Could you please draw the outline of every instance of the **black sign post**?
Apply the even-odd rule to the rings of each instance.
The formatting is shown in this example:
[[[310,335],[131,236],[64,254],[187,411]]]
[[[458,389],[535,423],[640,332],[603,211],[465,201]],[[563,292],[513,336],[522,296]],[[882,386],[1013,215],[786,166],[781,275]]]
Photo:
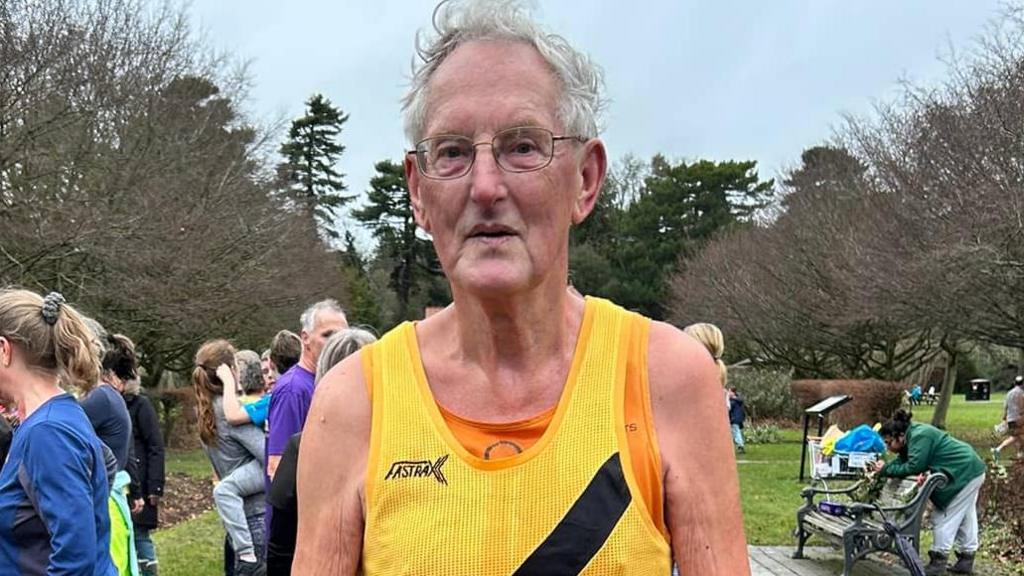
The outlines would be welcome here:
[[[805,410],[803,431],[802,448],[800,466],[800,474],[799,478],[801,482],[804,480],[805,465],[807,456],[809,427],[811,417],[816,416],[818,421],[817,436],[821,437],[823,433],[825,417],[832,411],[840,407],[850,401],[853,397],[846,395],[835,395],[822,400]]]

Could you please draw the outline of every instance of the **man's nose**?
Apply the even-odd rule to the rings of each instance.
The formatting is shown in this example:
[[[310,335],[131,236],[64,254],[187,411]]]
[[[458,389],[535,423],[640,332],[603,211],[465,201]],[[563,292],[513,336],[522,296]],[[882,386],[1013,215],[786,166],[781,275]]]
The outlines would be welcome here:
[[[471,185],[470,196],[473,201],[485,206],[490,206],[507,196],[507,190],[505,182],[505,171],[497,164],[491,143],[477,144],[475,160],[470,172]]]

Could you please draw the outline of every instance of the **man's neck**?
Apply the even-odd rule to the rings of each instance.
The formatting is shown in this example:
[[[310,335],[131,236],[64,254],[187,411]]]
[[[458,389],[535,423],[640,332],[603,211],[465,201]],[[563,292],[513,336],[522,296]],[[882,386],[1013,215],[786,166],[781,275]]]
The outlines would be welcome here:
[[[469,298],[457,300],[454,308],[459,352],[464,359],[478,365],[487,372],[536,366],[538,358],[549,358],[574,347],[579,326],[582,321],[583,300],[571,295],[563,286],[554,290],[536,291],[519,297],[488,300]]]
[[[509,421],[529,417],[552,406],[559,398],[569,372],[584,314],[584,299],[569,293],[564,283],[558,289],[546,293],[536,292],[533,298],[506,298],[496,301],[484,301],[466,297],[454,288],[455,304],[437,315],[420,323],[416,329],[428,382],[438,403],[458,415],[481,421]]]
[[[316,370],[316,360],[304,353],[300,358],[299,362],[299,366],[304,369],[308,372],[315,374]]]

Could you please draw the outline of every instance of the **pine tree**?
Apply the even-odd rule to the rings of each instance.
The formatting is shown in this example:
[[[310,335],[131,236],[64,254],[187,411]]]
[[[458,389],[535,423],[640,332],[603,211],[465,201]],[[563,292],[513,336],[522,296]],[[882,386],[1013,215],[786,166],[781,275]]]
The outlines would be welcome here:
[[[679,266],[680,261],[722,231],[749,223],[770,199],[774,181],[760,181],[754,162],[727,161],[723,162],[702,161],[673,163],[658,154],[651,161],[649,169],[637,165],[606,188],[611,197],[598,207],[597,216],[606,219],[589,230],[584,226],[579,227],[570,255],[574,284],[585,292],[613,299],[618,303],[656,319],[665,318],[669,279]]]
[[[368,325],[378,330],[383,329],[380,299],[372,285],[366,269],[367,264],[355,244],[354,236],[347,230],[345,236],[344,247],[339,253],[344,276],[347,284],[349,297],[347,317],[354,324]]]
[[[335,170],[335,164],[345,148],[339,141],[339,136],[348,117],[322,95],[316,93],[306,103],[306,114],[292,122],[286,142],[281,146],[280,152],[286,159],[279,167],[279,175],[291,198],[295,201],[314,218],[322,234],[328,239],[338,239],[341,235],[336,221],[340,209],[354,197],[342,194],[347,188],[343,181],[344,175]]]
[[[398,315],[400,319],[408,319],[413,312],[409,305],[413,294],[422,290],[431,291],[429,280],[440,273],[434,252],[430,242],[417,236],[417,228],[405,182],[403,165],[386,160],[374,164],[377,174],[371,180],[367,206],[352,211],[353,217],[369,229],[378,241],[378,257],[387,260],[391,264],[390,287],[395,291],[399,305]]]

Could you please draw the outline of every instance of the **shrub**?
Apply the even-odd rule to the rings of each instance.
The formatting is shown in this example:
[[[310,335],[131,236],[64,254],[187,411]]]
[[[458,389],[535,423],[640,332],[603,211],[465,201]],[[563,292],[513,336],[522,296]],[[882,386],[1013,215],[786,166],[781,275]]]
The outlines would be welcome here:
[[[743,432],[745,442],[748,444],[775,444],[781,442],[781,434],[779,428],[774,425],[756,425],[745,428]]]
[[[1024,483],[1024,461],[1019,460],[1008,467],[989,462],[986,479],[979,496],[981,512],[980,525],[1000,528],[990,535],[1000,541],[984,546],[1000,563],[1014,565],[1024,562],[1024,549],[1019,544],[1024,541],[1024,491],[1020,490]]]
[[[830,414],[831,423],[836,424],[845,429],[849,429],[860,424],[872,424],[887,420],[902,404],[906,384],[876,380],[797,380],[792,382],[792,390],[799,406],[804,409],[828,397],[843,394],[851,396],[852,400],[842,407]]]
[[[731,368],[728,376],[729,386],[735,386],[743,399],[748,418],[752,420],[769,420],[798,421],[801,411],[792,394],[790,376],[787,371],[749,367]]]

